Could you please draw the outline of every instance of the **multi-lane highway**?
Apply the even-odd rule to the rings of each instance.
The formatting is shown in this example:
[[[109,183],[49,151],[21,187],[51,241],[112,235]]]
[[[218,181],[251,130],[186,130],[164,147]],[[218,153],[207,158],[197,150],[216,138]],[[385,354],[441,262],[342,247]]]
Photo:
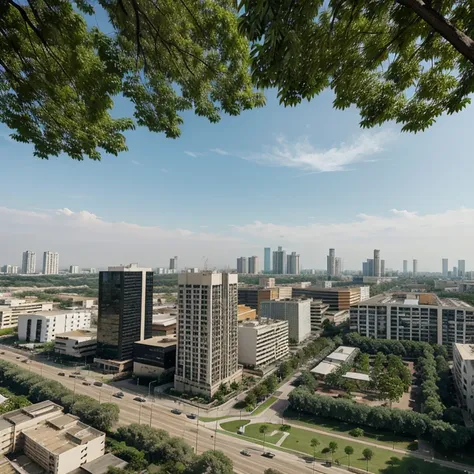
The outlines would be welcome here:
[[[17,359],[20,354],[1,348],[4,353],[1,357],[6,360],[17,364],[23,368],[60,382],[64,385],[77,393],[88,395],[102,402],[114,401],[120,408],[120,417],[119,424],[124,425],[135,423],[150,424],[154,427],[164,429],[172,435],[185,439],[191,446],[196,447],[198,453],[215,448],[224,452],[233,462],[235,472],[239,474],[262,474],[266,468],[273,467],[285,474],[299,474],[303,471],[312,472],[312,466],[295,455],[277,451],[274,459],[268,459],[261,456],[262,449],[260,445],[217,432],[217,436],[209,423],[204,424],[187,418],[185,414],[177,415],[171,413],[169,406],[165,406],[158,398],[154,401],[149,399],[144,404],[133,400],[136,394],[105,384],[101,388],[94,385],[84,385],[82,380],[68,377],[74,370],[59,369],[36,361],[26,364],[20,361],[25,358]],[[240,454],[241,449],[247,449],[252,453],[251,457],[245,457]],[[126,394],[123,399],[116,398],[112,395],[120,390]],[[314,472],[328,473],[328,469],[318,466]],[[66,376],[58,376],[59,372],[64,372]],[[81,375],[86,375],[87,371],[83,371]],[[91,383],[92,378],[87,377]]]

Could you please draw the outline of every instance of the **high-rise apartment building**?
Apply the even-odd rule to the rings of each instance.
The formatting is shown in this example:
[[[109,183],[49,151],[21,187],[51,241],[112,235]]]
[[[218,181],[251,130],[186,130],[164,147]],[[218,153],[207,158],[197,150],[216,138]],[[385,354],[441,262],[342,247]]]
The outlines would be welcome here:
[[[342,274],[343,270],[343,262],[342,258],[338,257],[336,257],[335,262],[335,276],[339,276]]]
[[[240,257],[238,258],[237,259],[237,273],[242,274],[247,274],[248,272],[247,257]]]
[[[242,378],[242,371],[238,364],[238,274],[204,272],[202,273],[183,273],[178,276],[178,335],[177,358],[175,377],[175,389],[181,392],[199,393],[212,397],[222,384],[229,384]]]
[[[329,249],[329,254],[327,257],[327,272],[328,276],[336,276],[336,260],[335,249]]]
[[[405,275],[408,274],[408,262],[407,260],[403,260],[403,272]]]
[[[75,265],[71,265],[69,268],[69,273],[72,274],[78,274],[79,272],[79,266]]]
[[[170,273],[177,273],[178,269],[178,256],[175,256],[170,258],[170,262],[169,267]]]
[[[373,264],[374,266],[373,275],[370,276],[373,276],[380,277],[381,275],[380,255],[380,250],[376,249],[374,249],[374,253]]]
[[[379,276],[384,277],[385,275],[385,261],[383,258],[380,262],[380,269],[381,275]]]
[[[100,271],[99,276],[99,293],[98,316],[97,345],[97,356],[95,360],[102,369],[113,371],[120,371],[129,368],[132,364],[134,342],[152,337],[153,295],[153,271],[149,268],[141,268],[136,264],[131,264],[127,266],[109,267],[108,271]]]
[[[467,409],[471,416],[474,415],[474,344],[463,344],[455,343],[453,349],[453,376],[463,407]]]
[[[300,255],[295,252],[290,253],[292,254],[287,255],[287,274],[299,275],[300,273]]]
[[[418,263],[417,259],[413,259],[413,276],[416,276],[418,272]]]
[[[283,247],[279,246],[277,250],[273,252],[273,273],[276,274],[286,274],[287,272],[287,264],[286,251],[281,248]]]
[[[453,278],[457,278],[458,276],[458,267],[454,266],[453,269],[452,274]]]
[[[465,267],[465,260],[458,260],[458,277],[461,278],[465,278],[466,274]]]
[[[449,268],[448,265],[448,260],[447,258],[443,258],[442,261],[442,273],[443,277],[447,277],[448,275]]]
[[[8,264],[1,267],[1,272],[7,274],[18,274],[19,270],[19,267],[14,265],[8,265]]]
[[[57,252],[47,251],[43,253],[43,275],[59,274],[59,255]]]
[[[23,251],[22,262],[22,273],[25,274],[34,274],[36,271],[36,253],[32,251],[28,250],[24,252]]]
[[[252,256],[248,258],[248,273],[251,274],[258,274],[260,269],[259,268],[259,257],[257,256]]]
[[[272,271],[271,264],[271,248],[264,248],[264,271],[265,273],[269,272],[268,273]]]

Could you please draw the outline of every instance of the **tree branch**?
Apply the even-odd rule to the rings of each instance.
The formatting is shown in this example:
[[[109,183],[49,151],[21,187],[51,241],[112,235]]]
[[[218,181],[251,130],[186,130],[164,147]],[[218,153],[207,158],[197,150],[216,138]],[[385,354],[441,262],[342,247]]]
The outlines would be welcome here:
[[[474,64],[474,40],[460,30],[452,23],[442,15],[431,7],[425,0],[395,0],[397,3],[410,9],[426,22],[447,41],[462,55],[469,61]]]

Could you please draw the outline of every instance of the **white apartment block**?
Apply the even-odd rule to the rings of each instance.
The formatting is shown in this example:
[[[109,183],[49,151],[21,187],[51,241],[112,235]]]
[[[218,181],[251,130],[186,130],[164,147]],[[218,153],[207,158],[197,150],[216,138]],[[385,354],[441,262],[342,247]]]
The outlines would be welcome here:
[[[241,379],[242,371],[238,363],[238,298],[237,294],[238,282],[238,274],[205,272],[201,273],[180,273],[178,279],[179,286],[177,332],[178,338],[175,380],[175,389],[181,392],[199,393],[212,397],[222,383],[227,384]]]
[[[23,252],[22,261],[22,273],[25,274],[32,274],[36,273],[36,253],[32,251],[26,250],[28,251]]]
[[[53,311],[53,302],[41,302],[34,300],[26,300],[15,298],[0,298],[0,329],[15,327],[18,325],[18,316],[21,314],[26,314],[41,311]]]
[[[455,343],[453,346],[453,374],[454,380],[464,407],[468,410],[471,415],[474,415],[474,344],[461,344]]]
[[[291,286],[279,286],[278,288],[279,294],[278,292],[278,297],[280,300],[283,299],[292,299],[293,289]]]
[[[8,264],[1,267],[1,272],[7,274],[18,274],[19,272],[19,267],[14,265],[8,265]]]
[[[324,316],[329,308],[329,304],[325,304],[322,300],[311,299],[310,302],[311,327],[311,331],[317,331],[321,329],[323,320],[326,318]]]
[[[259,257],[257,256],[252,256],[248,258],[248,273],[251,274],[257,274],[260,272],[259,263]]]
[[[82,359],[89,356],[93,356],[96,354],[97,344],[97,335],[95,331],[80,329],[60,334],[56,334],[55,341],[54,351],[59,354]]]
[[[53,341],[57,334],[78,330],[90,328],[91,320],[91,312],[86,310],[73,309],[69,310],[55,310],[48,312],[38,312],[31,314],[21,314],[18,318],[18,337],[20,341],[36,342],[41,343]]]
[[[311,300],[307,299],[287,299],[283,300],[277,300],[261,301],[259,316],[272,319],[288,321],[289,327],[289,338],[294,340],[300,343],[309,337],[311,333]]]
[[[361,335],[376,338],[420,341],[447,345],[449,351],[454,343],[469,344],[474,342],[474,307],[462,301],[451,298],[439,298],[435,294],[419,293],[388,293],[375,296],[350,308],[350,330],[359,332]]]
[[[239,324],[238,333],[239,350],[238,351],[238,360],[240,364],[252,367],[265,367],[287,356],[289,352],[288,339],[288,321],[277,321],[265,319],[260,319],[260,321],[249,321]]]
[[[57,252],[47,251],[43,255],[43,274],[46,275],[55,274],[59,274],[59,255]]]
[[[72,274],[78,274],[80,273],[79,266],[75,265],[71,265],[69,269],[69,273]]]
[[[266,288],[271,288],[275,287],[275,278],[267,277],[260,277],[259,280],[259,286]]]

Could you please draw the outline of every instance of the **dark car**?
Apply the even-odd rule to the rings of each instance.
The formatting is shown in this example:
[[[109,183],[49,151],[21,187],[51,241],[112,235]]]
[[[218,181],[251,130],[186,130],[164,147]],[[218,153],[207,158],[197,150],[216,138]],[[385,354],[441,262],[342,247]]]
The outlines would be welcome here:
[[[142,403],[147,401],[146,400],[146,399],[142,397],[137,396],[137,397],[134,398],[135,401],[142,402]]]
[[[182,411],[178,409],[174,408],[176,409],[172,409],[171,412],[172,413],[177,415],[181,415],[182,413]]]
[[[91,383],[87,381],[83,381],[82,384],[86,386],[90,386],[91,384]]]
[[[195,420],[197,417],[197,415],[192,413],[190,414],[185,415],[187,416],[187,418]]]
[[[122,398],[124,397],[124,393],[122,392],[117,392],[112,395],[116,398]]]
[[[275,454],[271,452],[265,452],[261,455],[263,456],[271,459],[275,457]]]
[[[65,373],[64,372],[60,372],[56,375],[63,376],[65,376]]]
[[[95,381],[94,384],[95,386],[102,387],[103,385],[103,383],[98,381]]]
[[[249,451],[245,449],[243,450],[241,450],[240,453],[241,454],[245,456],[250,457],[251,455]]]
[[[72,374],[69,374],[69,377],[72,378],[76,378],[76,375]]]

